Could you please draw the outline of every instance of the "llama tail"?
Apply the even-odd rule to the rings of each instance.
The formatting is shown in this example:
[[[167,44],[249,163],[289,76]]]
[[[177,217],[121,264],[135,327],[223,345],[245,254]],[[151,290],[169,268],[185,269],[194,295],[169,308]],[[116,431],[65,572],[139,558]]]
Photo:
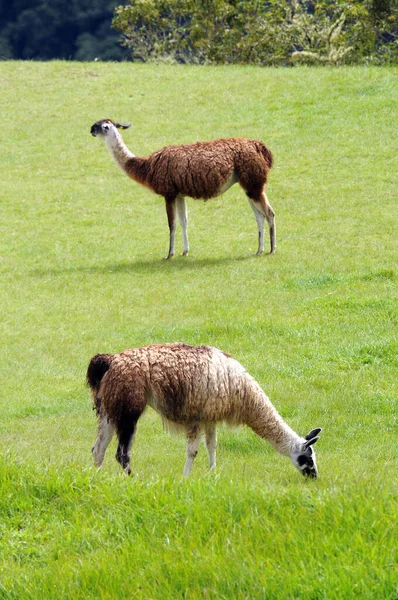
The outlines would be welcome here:
[[[88,386],[94,391],[98,389],[102,379],[105,374],[108,370],[111,364],[112,360],[112,355],[108,354],[96,354],[91,360],[88,367],[86,378]]]
[[[112,360],[112,355],[108,354],[96,354],[91,360],[88,367],[86,377],[87,384],[92,390],[94,408],[98,416],[101,414],[101,399],[98,395],[99,386],[103,377],[110,367]]]
[[[267,164],[269,169],[271,169],[273,164],[273,156],[272,152],[268,149],[266,145],[260,142],[258,149],[259,151],[263,156]]]
[[[94,407],[98,415],[100,414],[101,402],[100,398],[98,396],[98,391],[103,377],[110,367],[112,360],[112,355],[108,354],[96,354],[91,360],[88,367],[86,377],[87,384],[91,389],[93,395]]]

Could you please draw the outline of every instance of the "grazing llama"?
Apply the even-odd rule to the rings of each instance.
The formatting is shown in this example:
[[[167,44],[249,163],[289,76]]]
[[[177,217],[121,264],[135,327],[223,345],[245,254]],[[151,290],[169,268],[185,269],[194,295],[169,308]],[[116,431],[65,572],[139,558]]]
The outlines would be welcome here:
[[[102,464],[107,447],[116,431],[118,438],[116,458],[126,473],[131,474],[130,449],[135,436],[137,421],[148,404],[158,412],[167,428],[173,431],[185,433],[187,440],[186,459],[184,475],[189,475],[204,433],[210,469],[214,469],[216,462],[216,423],[223,422],[232,425],[246,424],[258,435],[271,443],[280,454],[290,457],[295,467],[305,476],[317,478],[317,467],[313,445],[319,438],[320,428],[313,429],[305,438],[298,436],[284,421],[253,377],[249,375],[240,363],[218,349],[207,346],[190,346],[180,343],[170,343],[135,348],[116,354],[100,354],[93,357],[88,367],[87,381],[92,391],[94,404],[99,420],[98,435],[93,448],[94,461],[99,468]]]
[[[188,223],[185,197],[207,200],[222,194],[234,184],[239,183],[246,193],[255,216],[258,229],[258,245],[257,256],[264,252],[264,218],[269,225],[270,243],[270,254],[274,254],[276,247],[276,230],[274,213],[265,193],[265,188],[273,160],[271,151],[260,141],[238,138],[221,139],[184,145],[168,146],[146,157],[137,157],[131,153],[124,143],[117,129],[125,129],[131,126],[117,123],[105,118],[93,124],[91,128],[91,134],[103,138],[117,165],[132,179],[165,198],[169,229],[169,245],[168,260],[174,255],[175,247],[176,215],[178,214],[183,234],[184,256],[188,254],[189,248],[187,227]]]

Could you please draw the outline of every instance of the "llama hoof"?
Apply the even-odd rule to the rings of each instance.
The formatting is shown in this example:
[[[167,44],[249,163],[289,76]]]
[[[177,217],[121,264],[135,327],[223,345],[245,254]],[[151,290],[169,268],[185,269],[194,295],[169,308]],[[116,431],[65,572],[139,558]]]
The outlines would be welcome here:
[[[182,255],[183,256],[188,256],[188,251],[184,251]]]

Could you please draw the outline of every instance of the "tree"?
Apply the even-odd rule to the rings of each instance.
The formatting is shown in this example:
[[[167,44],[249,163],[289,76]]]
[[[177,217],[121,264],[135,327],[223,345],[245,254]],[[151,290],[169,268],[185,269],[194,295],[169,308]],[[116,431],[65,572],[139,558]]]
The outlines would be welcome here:
[[[338,64],[350,62],[373,61],[398,61],[398,51],[397,0],[129,0],[129,4],[115,8],[113,27],[123,35],[123,44],[130,49],[132,60],[149,61],[163,60],[186,63],[223,63],[280,64],[291,65],[297,62]]]
[[[3,0],[0,4],[0,58],[31,59],[45,60],[57,58],[68,59],[90,60],[95,57],[105,60],[120,60],[127,55],[118,42],[118,35],[111,28],[112,16],[117,0]]]

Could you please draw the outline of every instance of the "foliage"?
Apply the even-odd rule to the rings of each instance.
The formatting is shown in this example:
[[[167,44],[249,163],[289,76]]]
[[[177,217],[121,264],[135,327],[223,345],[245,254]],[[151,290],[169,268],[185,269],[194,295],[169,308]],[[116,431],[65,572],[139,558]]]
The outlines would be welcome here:
[[[398,0],[130,0],[125,6],[118,6],[117,0],[7,0],[0,2],[0,59],[23,59],[46,60],[57,58],[83,60],[121,60],[129,57],[137,61],[163,61],[198,64],[209,63],[221,64],[232,63],[267,65],[291,65],[299,63],[334,64],[353,62],[396,62],[398,58]],[[119,37],[115,30],[121,32],[124,49],[119,43]]]
[[[122,477],[68,468],[61,471],[51,467],[29,467],[0,457],[0,548],[3,566],[0,598],[7,600],[52,600],[56,597],[71,600],[130,600],[237,599],[283,600],[325,598],[392,600],[396,599],[396,568],[398,553],[395,541],[398,534],[396,499],[392,486],[359,478],[336,488],[326,486],[319,481],[307,486],[302,481],[280,487],[268,482],[257,485],[249,481],[197,477],[188,482],[168,477],[130,482]]]
[[[300,62],[336,64],[368,60],[379,61],[396,61],[398,57],[398,9],[397,0],[374,0],[369,2],[358,0],[130,0],[128,5],[116,7],[113,26],[122,33],[125,45],[130,49],[133,60],[161,60],[185,63],[233,63],[270,65],[275,64],[294,64]]]

